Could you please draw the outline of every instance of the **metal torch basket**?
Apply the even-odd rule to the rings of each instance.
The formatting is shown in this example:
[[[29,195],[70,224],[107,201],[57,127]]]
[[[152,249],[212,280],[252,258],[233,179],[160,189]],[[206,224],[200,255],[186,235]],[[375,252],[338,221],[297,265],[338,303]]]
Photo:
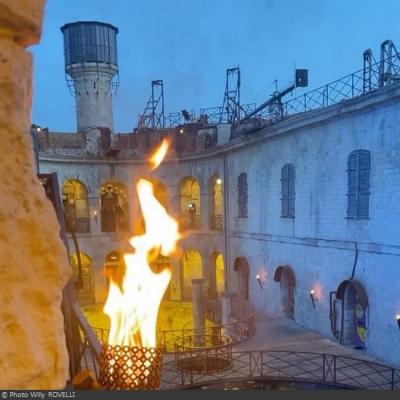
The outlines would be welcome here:
[[[162,350],[157,348],[121,346],[103,345],[103,350],[100,356],[100,371],[99,382],[105,389],[122,390],[158,390],[160,386],[162,363]]]

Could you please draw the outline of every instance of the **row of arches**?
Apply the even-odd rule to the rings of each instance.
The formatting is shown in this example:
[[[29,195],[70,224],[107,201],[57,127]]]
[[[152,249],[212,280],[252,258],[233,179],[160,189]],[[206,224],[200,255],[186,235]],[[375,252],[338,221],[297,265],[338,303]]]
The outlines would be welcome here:
[[[100,214],[101,232],[124,232],[129,230],[129,200],[127,187],[123,183],[112,180],[102,184],[99,191],[100,203]],[[79,233],[90,233],[90,221],[88,192],[84,183],[77,179],[66,179],[62,187],[62,199],[67,222],[67,230]],[[181,180],[179,187],[180,209],[180,226],[184,229],[200,229],[201,221],[201,189],[198,180],[192,177],[186,177]],[[210,180],[211,195],[210,202],[210,219],[209,223],[210,229],[221,230],[223,225],[223,197],[222,180],[215,174]],[[168,209],[169,204],[167,188],[161,181],[151,178],[155,196],[164,207]],[[97,210],[95,216],[97,222]]]
[[[125,231],[129,230],[129,209],[128,192],[126,186],[119,182],[113,181],[107,181],[100,188],[100,214],[101,232],[108,232]],[[90,233],[90,228],[89,201],[86,186],[80,181],[76,179],[67,179],[62,186],[62,198],[67,228],[68,232],[85,233]],[[97,220],[97,213],[95,217]]]

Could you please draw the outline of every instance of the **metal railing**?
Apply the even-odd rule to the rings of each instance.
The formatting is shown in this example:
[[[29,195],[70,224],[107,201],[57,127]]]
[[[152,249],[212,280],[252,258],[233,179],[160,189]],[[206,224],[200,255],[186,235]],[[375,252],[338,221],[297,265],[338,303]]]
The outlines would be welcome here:
[[[240,320],[233,321],[227,324],[220,324],[202,329],[183,329],[161,330],[157,330],[157,341],[158,347],[160,347],[167,353],[174,353],[175,349],[175,342],[185,336],[196,335],[225,335],[230,336],[234,345],[249,338],[255,334],[255,318],[254,314],[251,314]],[[109,329],[93,327],[92,330],[95,334],[98,341],[103,344],[107,343]]]
[[[74,323],[78,325],[79,331],[79,335],[75,339],[75,344],[78,348],[77,355],[77,360],[73,360],[77,363],[79,369],[91,369],[97,377],[99,373],[100,355],[102,350],[102,346],[98,338],[83,314],[78,303],[73,303],[71,306],[71,311]]]
[[[278,111],[276,107],[266,108],[256,115],[256,117],[267,120],[273,123],[295,114],[302,113],[327,107],[342,101],[353,99],[363,94],[374,90],[399,80],[400,76],[400,56],[397,54],[384,60],[385,64],[390,64],[392,73],[389,75],[382,72],[382,61],[375,62],[366,67],[359,70],[344,77],[322,86],[316,89],[282,103],[281,107]]]
[[[232,362],[232,338],[218,334],[216,335],[194,335],[184,336],[175,341],[175,354],[174,352],[176,368],[187,371],[208,373],[223,370],[231,366]]]
[[[189,387],[195,385],[205,385],[214,382],[221,383],[251,379],[255,381],[259,379],[278,381],[311,382],[318,384],[330,384],[341,387],[375,390],[400,390],[400,370],[380,363],[339,355],[320,353],[283,351],[248,351],[230,353],[230,364],[222,371],[200,370],[176,369],[176,361],[166,357],[163,365],[161,389],[172,389]],[[92,370],[98,378],[99,370],[100,356],[102,349],[100,342],[87,322],[78,305],[74,303],[71,308],[74,319],[79,327],[79,351],[77,355],[80,368],[87,368]],[[167,351],[169,342],[175,346],[178,337],[183,337],[187,331],[191,336],[194,330],[181,330],[179,331],[163,331],[162,335],[158,337],[159,343]],[[215,335],[217,331],[214,330],[210,335]],[[207,363],[203,356],[202,362]]]
[[[161,388],[166,389],[182,388],[197,385],[201,386],[216,382],[230,382],[250,379],[255,381],[258,379],[283,381],[312,382],[318,384],[329,384],[340,387],[373,390],[400,390],[400,370],[375,362],[337,355],[321,353],[284,351],[249,351],[247,352],[232,352],[232,366],[225,370],[212,373],[195,372],[176,368],[175,362],[165,363],[163,367],[162,382]]]

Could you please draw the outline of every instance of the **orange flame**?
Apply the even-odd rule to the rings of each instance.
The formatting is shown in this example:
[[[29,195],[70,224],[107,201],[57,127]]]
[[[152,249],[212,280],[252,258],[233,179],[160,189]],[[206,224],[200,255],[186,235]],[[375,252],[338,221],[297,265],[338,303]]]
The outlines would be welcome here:
[[[154,273],[149,264],[150,255],[156,250],[164,256],[170,255],[176,251],[176,244],[179,238],[178,224],[167,212],[154,196],[152,183],[141,178],[136,185],[140,204],[145,223],[146,230],[143,235],[131,237],[130,243],[135,249],[134,254],[124,254],[126,268],[121,287],[111,280],[108,297],[103,311],[109,316],[111,321],[108,341],[110,345],[117,345],[147,347],[156,347],[156,327],[158,311],[162,298],[171,278],[171,270],[165,269],[159,273]],[[168,142],[166,150],[163,144],[153,156],[161,162],[168,149]],[[162,152],[163,157],[156,153]]]
[[[169,148],[170,144],[170,140],[166,138],[164,138],[160,145],[156,148],[152,155],[149,158],[149,162],[151,170],[153,170],[157,168],[161,163],[165,157]]]

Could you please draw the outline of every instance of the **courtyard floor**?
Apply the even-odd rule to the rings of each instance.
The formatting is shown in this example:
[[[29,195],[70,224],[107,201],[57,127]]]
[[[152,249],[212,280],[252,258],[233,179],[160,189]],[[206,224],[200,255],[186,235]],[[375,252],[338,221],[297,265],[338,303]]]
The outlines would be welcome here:
[[[282,350],[304,352],[312,352],[346,356],[387,364],[384,360],[380,360],[367,355],[363,351],[344,346],[332,340],[304,328],[300,326],[290,319],[268,317],[258,313],[256,316],[256,332],[254,336],[245,341],[234,346],[234,351],[267,350]]]

